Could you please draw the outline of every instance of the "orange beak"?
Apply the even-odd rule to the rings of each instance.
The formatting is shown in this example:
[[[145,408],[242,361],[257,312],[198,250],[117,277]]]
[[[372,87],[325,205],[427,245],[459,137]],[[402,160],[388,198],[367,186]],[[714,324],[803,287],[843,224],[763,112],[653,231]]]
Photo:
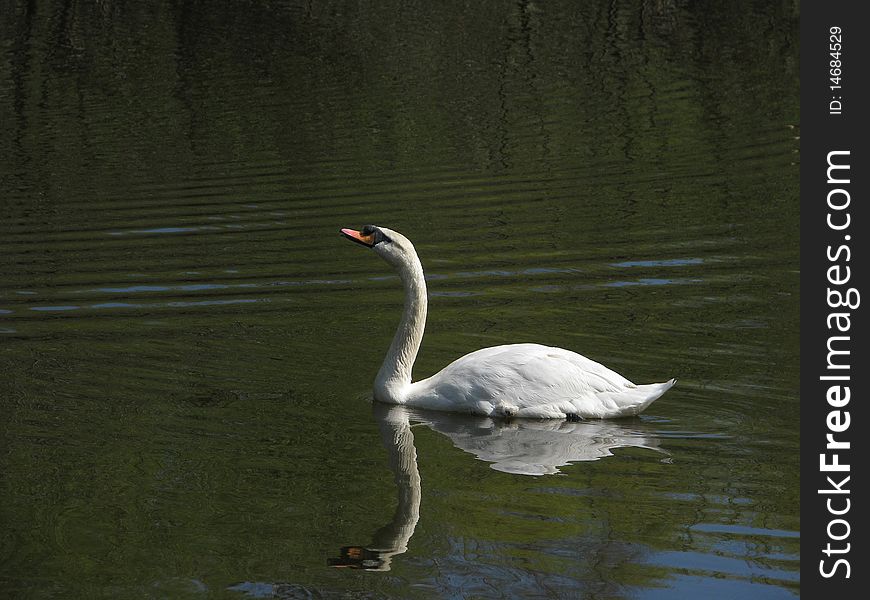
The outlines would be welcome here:
[[[363,235],[361,232],[351,229],[344,228],[339,231],[345,238],[370,248],[374,246],[374,234],[368,235]]]

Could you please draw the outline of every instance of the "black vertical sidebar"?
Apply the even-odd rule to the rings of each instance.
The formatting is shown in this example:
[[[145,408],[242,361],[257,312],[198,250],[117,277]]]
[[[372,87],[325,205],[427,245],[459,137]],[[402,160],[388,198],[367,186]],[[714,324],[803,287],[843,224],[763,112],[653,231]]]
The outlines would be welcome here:
[[[870,291],[866,285],[870,259],[867,249],[870,226],[868,187],[870,176],[865,113],[870,110],[866,79],[870,76],[870,21],[858,14],[865,5],[859,2],[814,0],[801,3],[800,47],[801,63],[801,247],[800,251],[801,285],[801,593],[809,598],[866,598],[870,569],[868,550],[870,535],[866,528],[867,490],[870,476],[866,467],[870,453],[870,426],[866,403],[870,401],[870,361],[867,356]]]

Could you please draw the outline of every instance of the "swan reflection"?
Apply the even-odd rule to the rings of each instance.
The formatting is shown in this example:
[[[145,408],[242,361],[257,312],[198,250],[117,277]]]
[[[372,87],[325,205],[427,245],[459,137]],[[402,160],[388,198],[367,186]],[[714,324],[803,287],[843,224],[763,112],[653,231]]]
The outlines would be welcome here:
[[[574,462],[593,461],[612,455],[612,449],[625,447],[644,448],[660,452],[657,439],[646,437],[641,433],[617,422],[602,420],[576,421],[558,420],[534,420],[522,419],[505,421],[500,419],[478,418],[441,413],[409,411],[408,419],[423,423],[432,429],[450,438],[455,446],[490,464],[491,469],[513,474],[538,476],[559,473],[559,467],[566,466]]]
[[[644,448],[661,452],[657,440],[618,422],[600,420],[576,422],[548,420],[503,420],[420,410],[374,402],[373,410],[397,485],[398,503],[392,519],[375,533],[370,545],[342,547],[340,557],[328,559],[329,566],[388,571],[393,557],[406,551],[418,521],[422,490],[411,423],[424,425],[450,438],[455,446],[489,463],[491,468],[507,473],[536,476],[559,473],[559,467],[575,462],[594,461],[612,455],[611,449],[625,447]]]

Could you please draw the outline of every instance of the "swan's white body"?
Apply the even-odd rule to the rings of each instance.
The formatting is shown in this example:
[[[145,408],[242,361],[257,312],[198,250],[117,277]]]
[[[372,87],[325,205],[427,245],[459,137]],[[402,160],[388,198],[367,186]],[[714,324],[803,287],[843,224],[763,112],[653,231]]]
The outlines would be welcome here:
[[[569,415],[587,418],[606,418],[636,415],[672,386],[673,382],[638,386],[606,367],[581,355],[564,349],[534,344],[513,344],[482,349],[471,353],[455,361],[433,376],[408,386],[404,404],[432,409],[488,415],[542,418],[564,418]]]
[[[674,379],[664,383],[636,385],[607,367],[571,351],[535,344],[512,344],[481,349],[459,358],[431,377],[412,383],[411,372],[423,335],[427,310],[427,292],[422,267],[413,245],[402,235],[386,228],[367,226],[362,233],[346,229],[341,232],[350,239],[372,248],[399,272],[406,294],[403,315],[386,357],[375,381],[374,398],[379,401],[426,409],[467,413],[496,417],[556,418],[610,418],[637,415],[676,383]]]

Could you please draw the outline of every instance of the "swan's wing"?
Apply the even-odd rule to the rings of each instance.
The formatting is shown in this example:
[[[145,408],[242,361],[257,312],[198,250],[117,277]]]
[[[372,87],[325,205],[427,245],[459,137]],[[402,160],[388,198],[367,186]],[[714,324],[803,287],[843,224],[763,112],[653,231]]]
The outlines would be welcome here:
[[[611,417],[636,414],[670,387],[670,383],[637,386],[622,376],[601,364],[568,350],[534,344],[515,344],[482,349],[460,358],[432,377],[415,384],[415,395],[422,400],[423,395],[428,394],[428,407],[485,414],[540,418],[557,418],[572,414],[584,417]]]

